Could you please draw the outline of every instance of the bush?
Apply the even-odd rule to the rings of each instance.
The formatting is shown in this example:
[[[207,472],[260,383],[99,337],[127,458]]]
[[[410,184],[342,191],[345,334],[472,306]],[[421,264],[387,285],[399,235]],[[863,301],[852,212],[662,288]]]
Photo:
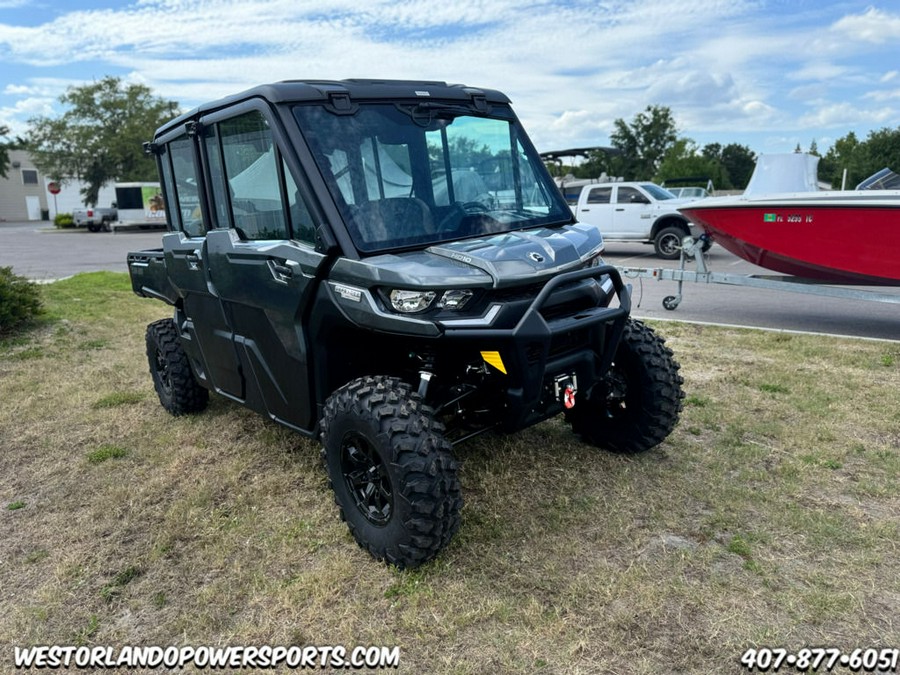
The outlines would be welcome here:
[[[0,267],[0,334],[7,333],[33,318],[41,312],[40,292],[38,286],[19,276],[14,274],[11,267]]]
[[[54,219],[54,225],[58,228],[70,228],[75,227],[74,219],[72,214],[68,213],[58,213]]]

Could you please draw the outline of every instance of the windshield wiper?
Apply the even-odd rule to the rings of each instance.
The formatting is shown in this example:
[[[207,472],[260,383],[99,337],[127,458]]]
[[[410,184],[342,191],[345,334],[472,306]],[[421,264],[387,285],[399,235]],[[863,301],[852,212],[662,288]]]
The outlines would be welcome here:
[[[426,127],[432,124],[436,117],[451,114],[455,117],[484,114],[473,105],[453,104],[431,101],[423,101],[413,105],[395,104],[395,108],[407,115],[419,126]]]

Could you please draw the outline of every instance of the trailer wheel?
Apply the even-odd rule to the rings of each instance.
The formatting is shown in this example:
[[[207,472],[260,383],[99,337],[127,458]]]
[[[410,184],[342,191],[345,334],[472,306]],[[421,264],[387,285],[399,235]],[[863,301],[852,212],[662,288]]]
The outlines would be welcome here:
[[[683,378],[678,374],[679,367],[671,351],[654,331],[637,320],[628,319],[612,365],[607,375],[593,386],[586,399],[579,402],[566,414],[575,433],[592,445],[618,453],[639,453],[650,449],[665,440],[677,424],[684,394],[682,388]]]
[[[199,384],[194,377],[187,356],[180,343],[176,326],[172,319],[162,319],[148,325],[146,332],[146,350],[152,379],[161,404],[169,413],[175,416],[203,411],[208,403],[208,391]]]
[[[340,514],[358,544],[376,558],[401,569],[416,567],[436,556],[448,543],[459,527],[462,502],[456,462],[443,435],[443,426],[435,420],[432,411],[409,386],[396,378],[380,376],[357,379],[338,389],[327,401],[321,425],[322,455]]]
[[[686,236],[686,232],[681,228],[677,226],[668,226],[660,229],[654,240],[654,248],[657,256],[662,259],[669,260],[679,259],[682,245],[682,239]]]
[[[662,302],[663,308],[669,311],[673,311],[679,306],[680,302],[680,297],[671,295],[665,297]]]

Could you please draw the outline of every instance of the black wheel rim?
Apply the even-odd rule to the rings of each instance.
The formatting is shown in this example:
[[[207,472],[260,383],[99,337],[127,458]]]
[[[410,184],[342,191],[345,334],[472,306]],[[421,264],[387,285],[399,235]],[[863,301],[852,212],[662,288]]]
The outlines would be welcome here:
[[[343,440],[341,450],[341,469],[345,483],[359,512],[371,523],[377,526],[384,526],[390,521],[393,508],[393,498],[391,482],[385,464],[370,442],[360,433],[349,433]]]
[[[172,392],[172,384],[167,361],[160,349],[156,351],[155,365],[156,373],[160,383],[165,393],[168,394]]]
[[[627,379],[621,371],[613,365],[607,375],[606,382],[606,414],[611,418],[618,418],[624,416],[627,412],[628,386]]]

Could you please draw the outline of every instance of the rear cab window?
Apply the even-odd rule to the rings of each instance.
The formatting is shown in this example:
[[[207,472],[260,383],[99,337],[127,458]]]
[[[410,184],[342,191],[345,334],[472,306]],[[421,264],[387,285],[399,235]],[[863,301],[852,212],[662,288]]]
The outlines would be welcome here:
[[[176,230],[180,230],[189,238],[204,237],[206,230],[200,206],[199,185],[191,139],[186,134],[176,138],[160,149],[160,163],[164,189],[171,226]]]

